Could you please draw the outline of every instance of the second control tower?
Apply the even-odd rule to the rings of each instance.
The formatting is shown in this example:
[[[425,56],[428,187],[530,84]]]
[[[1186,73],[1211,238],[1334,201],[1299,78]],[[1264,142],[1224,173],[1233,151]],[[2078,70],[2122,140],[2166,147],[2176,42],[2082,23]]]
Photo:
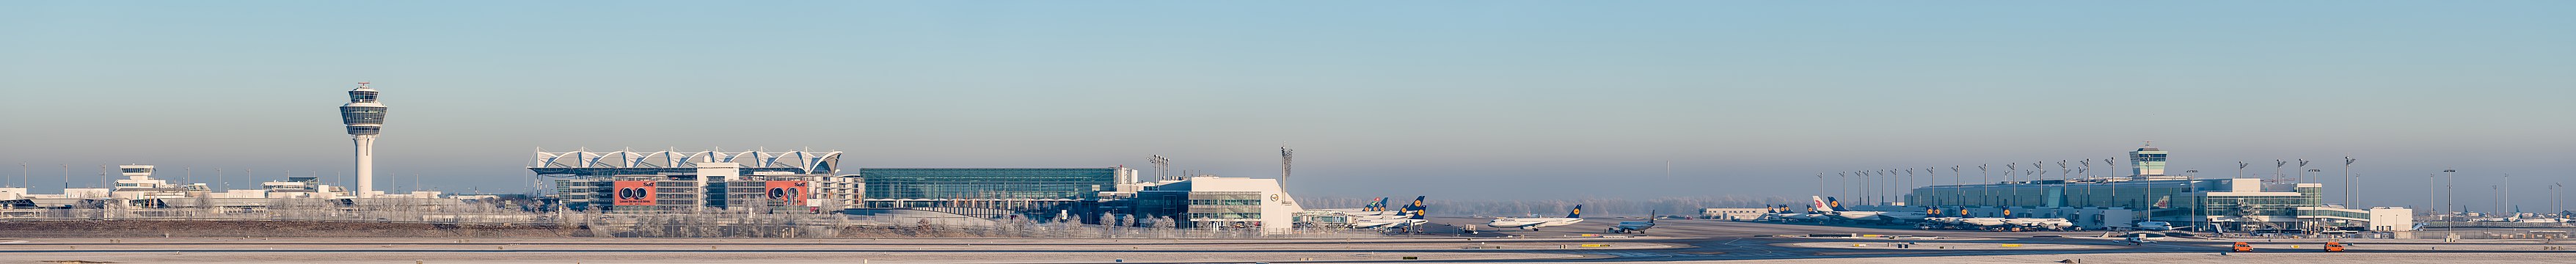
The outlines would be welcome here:
[[[378,91],[368,87],[369,82],[359,82],[360,86],[348,92],[350,101],[339,108],[346,127],[346,133],[353,136],[355,147],[355,174],[358,180],[354,196],[362,198],[369,198],[373,197],[372,180],[372,161],[374,140],[380,131],[387,108],[377,101]]]

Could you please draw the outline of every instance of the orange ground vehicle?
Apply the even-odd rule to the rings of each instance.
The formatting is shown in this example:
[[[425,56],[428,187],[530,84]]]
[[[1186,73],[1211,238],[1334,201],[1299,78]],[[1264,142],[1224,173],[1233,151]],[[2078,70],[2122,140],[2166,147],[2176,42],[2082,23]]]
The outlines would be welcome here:
[[[2246,242],[2235,242],[2232,248],[2232,252],[2252,252],[2252,247]]]
[[[2324,252],[2344,252],[2346,247],[2338,242],[2327,242],[2325,246]]]

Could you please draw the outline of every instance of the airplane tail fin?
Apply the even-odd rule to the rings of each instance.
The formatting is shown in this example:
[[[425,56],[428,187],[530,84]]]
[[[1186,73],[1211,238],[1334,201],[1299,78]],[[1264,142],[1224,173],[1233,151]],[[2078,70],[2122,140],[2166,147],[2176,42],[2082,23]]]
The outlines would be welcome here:
[[[1579,218],[1582,210],[1582,205],[1578,204],[1572,210],[1569,215],[1566,216],[1566,218]]]
[[[1427,212],[1427,206],[1423,203],[1427,196],[1418,196],[1406,209],[1412,211],[1415,217],[1414,219],[1422,219],[1422,215]]]
[[[1809,211],[1830,211],[1830,209],[1825,209],[1828,205],[1824,197],[1818,196],[1811,196],[1811,204],[1809,207]]]
[[[1656,222],[1656,219],[1660,218],[1656,215],[1659,213],[1659,210],[1650,210],[1650,211],[1647,222],[1651,224],[1652,223]]]
[[[1846,211],[1847,209],[1843,208],[1835,197],[1826,197],[1826,200],[1828,208],[1833,211]]]

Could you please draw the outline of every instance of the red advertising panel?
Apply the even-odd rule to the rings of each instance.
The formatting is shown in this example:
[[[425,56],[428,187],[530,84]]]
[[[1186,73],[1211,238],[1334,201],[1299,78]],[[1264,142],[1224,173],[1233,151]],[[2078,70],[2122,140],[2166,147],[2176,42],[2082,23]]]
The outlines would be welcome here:
[[[809,182],[805,181],[766,181],[766,190],[768,198],[780,205],[789,206],[805,206],[810,192]]]
[[[613,204],[622,206],[629,205],[656,205],[654,187],[655,181],[615,181],[613,184],[615,198]]]

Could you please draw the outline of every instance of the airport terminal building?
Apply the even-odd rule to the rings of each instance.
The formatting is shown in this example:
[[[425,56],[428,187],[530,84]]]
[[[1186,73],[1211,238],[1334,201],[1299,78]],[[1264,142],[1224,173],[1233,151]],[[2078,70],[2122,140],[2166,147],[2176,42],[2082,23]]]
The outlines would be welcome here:
[[[1975,217],[2003,217],[2008,208],[2014,217],[2065,218],[2086,227],[2122,226],[2134,221],[2164,221],[2201,231],[2240,232],[2342,228],[2382,231],[2405,231],[2413,226],[2411,209],[2392,207],[2357,209],[2323,203],[2320,194],[2324,184],[2259,178],[2202,179],[2164,174],[2165,151],[2146,146],[2130,153],[2134,176],[2010,181],[1987,184],[1940,185],[1916,188],[1904,196],[1908,208],[1937,208],[1950,213],[1964,212]]]

